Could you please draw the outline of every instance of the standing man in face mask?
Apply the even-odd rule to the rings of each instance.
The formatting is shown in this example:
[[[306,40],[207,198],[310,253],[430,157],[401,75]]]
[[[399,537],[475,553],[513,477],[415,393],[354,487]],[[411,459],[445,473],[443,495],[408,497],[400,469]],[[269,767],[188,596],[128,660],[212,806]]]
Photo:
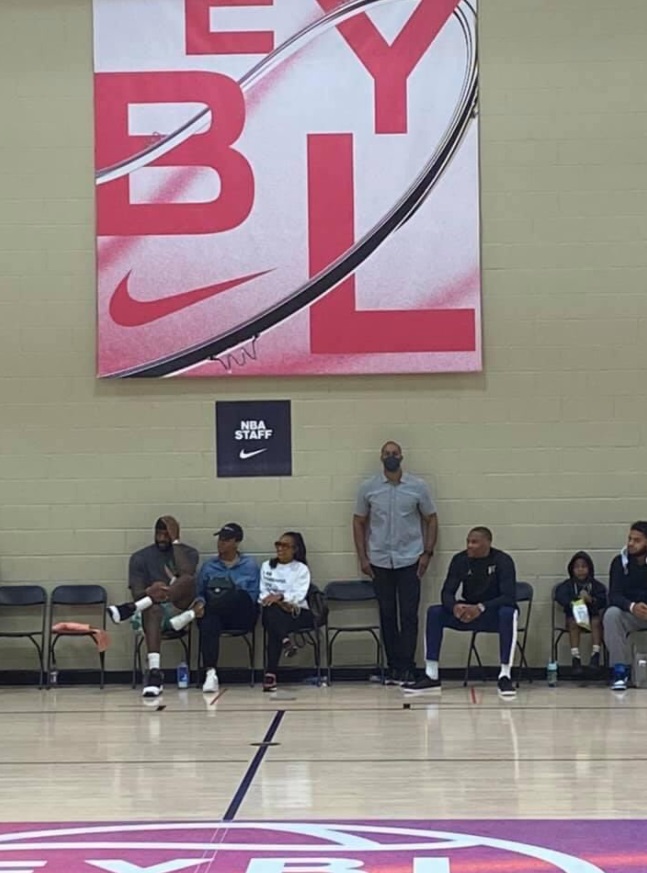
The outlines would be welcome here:
[[[383,640],[388,663],[387,684],[399,684],[413,680],[418,631],[418,613],[420,598],[420,582],[433,555],[437,536],[437,513],[429,488],[423,480],[402,471],[403,454],[399,444],[389,440],[382,448],[380,456],[384,472],[364,481],[359,490],[353,522],[354,541],[362,571],[373,580],[379,606]]]

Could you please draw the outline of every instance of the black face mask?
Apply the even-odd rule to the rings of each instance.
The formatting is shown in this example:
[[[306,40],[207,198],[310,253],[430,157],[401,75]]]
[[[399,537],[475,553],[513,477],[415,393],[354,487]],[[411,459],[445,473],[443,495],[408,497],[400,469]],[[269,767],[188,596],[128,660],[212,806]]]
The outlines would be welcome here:
[[[397,472],[400,468],[402,459],[399,457],[390,455],[383,459],[383,463],[384,467],[387,472]]]

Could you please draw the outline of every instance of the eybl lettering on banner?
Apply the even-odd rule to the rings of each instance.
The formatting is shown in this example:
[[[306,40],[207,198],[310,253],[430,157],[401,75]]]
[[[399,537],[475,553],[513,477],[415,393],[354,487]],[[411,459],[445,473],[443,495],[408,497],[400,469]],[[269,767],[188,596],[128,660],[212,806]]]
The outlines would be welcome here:
[[[477,0],[154,0],[94,0],[99,376],[325,375],[472,371],[481,369],[478,140]]]

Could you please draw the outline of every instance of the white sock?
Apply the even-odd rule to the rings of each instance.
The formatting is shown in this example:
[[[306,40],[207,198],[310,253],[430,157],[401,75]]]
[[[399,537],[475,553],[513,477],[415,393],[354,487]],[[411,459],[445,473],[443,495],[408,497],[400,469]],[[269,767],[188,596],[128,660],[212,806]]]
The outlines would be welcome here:
[[[194,620],[196,616],[194,609],[189,609],[172,618],[169,622],[175,631],[180,631]]]
[[[599,645],[593,645],[592,648],[592,654],[600,654],[601,650],[601,646]]]
[[[571,654],[573,658],[581,659],[580,658],[580,652],[579,647],[572,647],[571,650]]]
[[[152,606],[153,602],[151,598],[146,596],[136,601],[135,600],[134,605],[138,612],[144,611]]]
[[[149,653],[147,657],[148,663],[148,670],[156,669],[160,669],[160,653]]]
[[[439,662],[427,660],[426,663],[426,668],[425,672],[428,677],[433,680],[438,680],[439,676]]]
[[[502,664],[500,670],[499,678],[505,677],[509,679],[511,678],[511,664]]]

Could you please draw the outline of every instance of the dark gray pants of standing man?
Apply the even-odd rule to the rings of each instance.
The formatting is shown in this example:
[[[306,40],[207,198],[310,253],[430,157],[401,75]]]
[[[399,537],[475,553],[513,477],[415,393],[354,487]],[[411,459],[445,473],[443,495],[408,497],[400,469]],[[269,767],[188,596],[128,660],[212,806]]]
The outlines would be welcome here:
[[[372,565],[374,577],[374,586],[378,600],[382,635],[388,666],[391,671],[395,671],[401,675],[415,670],[415,657],[418,635],[418,616],[421,588],[416,563],[402,568],[383,568]]]

